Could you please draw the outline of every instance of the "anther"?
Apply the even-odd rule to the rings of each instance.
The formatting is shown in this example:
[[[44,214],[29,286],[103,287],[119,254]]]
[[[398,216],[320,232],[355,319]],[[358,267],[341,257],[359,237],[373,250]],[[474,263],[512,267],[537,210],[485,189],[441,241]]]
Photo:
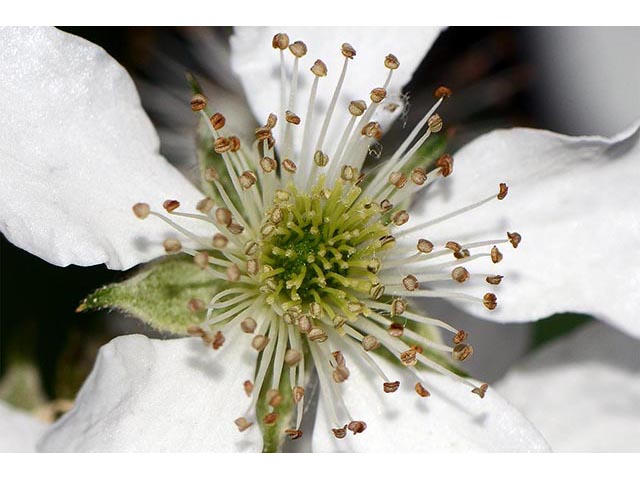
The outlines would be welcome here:
[[[379,340],[374,336],[370,335],[366,335],[362,340],[362,346],[365,351],[371,351],[376,349],[379,348],[380,344]]]
[[[343,365],[338,365],[335,369],[332,374],[333,380],[337,383],[342,383],[348,379],[350,374],[350,373],[347,367]]]
[[[363,115],[367,107],[365,102],[361,100],[354,100],[356,101],[351,101],[348,108],[350,113],[354,116],[359,116]]]
[[[238,136],[232,136],[228,138],[231,143],[230,151],[233,152],[237,152],[241,147],[241,142]]]
[[[396,241],[394,236],[392,235],[385,235],[379,239],[380,244],[380,248],[389,248],[394,245]]]
[[[248,241],[244,246],[243,251],[246,255],[251,256],[255,255],[258,251],[259,249],[259,245],[257,242],[253,241]]]
[[[167,254],[174,254],[180,252],[182,248],[181,242],[178,239],[174,238],[168,238],[163,242],[163,246]]]
[[[499,193],[497,194],[497,198],[498,200],[502,200],[507,196],[508,192],[508,187],[506,183],[500,183],[499,186]]]
[[[264,126],[263,127],[259,127],[255,129],[255,135],[257,139],[261,142],[265,140],[268,140],[272,138],[272,130],[270,127]]]
[[[193,260],[195,264],[203,270],[209,267],[209,255],[207,251],[201,251],[194,255]]]
[[[383,199],[380,203],[380,206],[381,210],[383,213],[388,211],[392,209],[393,208],[393,204],[387,199]]]
[[[411,274],[409,274],[402,279],[402,283],[404,288],[409,291],[414,291],[418,289],[419,287],[419,283],[417,277]]]
[[[443,86],[439,86],[434,92],[434,97],[438,99],[443,98],[447,98],[451,97],[453,92],[450,88]]]
[[[453,168],[453,157],[448,154],[444,154],[435,162],[435,166],[441,169],[441,173],[444,178],[452,174]]]
[[[395,212],[391,218],[391,219],[395,226],[401,226],[408,222],[409,220],[409,215],[407,211],[405,210],[401,210],[396,212]]]
[[[288,429],[284,432],[288,435],[290,439],[295,440],[301,438],[303,434],[303,431],[298,429]]]
[[[462,246],[457,242],[453,241],[448,241],[447,243],[446,241],[445,248],[446,248],[453,251],[454,252],[458,252],[462,250]]]
[[[419,239],[417,243],[417,250],[421,253],[430,253],[433,251],[434,245],[433,243],[425,239]]]
[[[307,315],[301,315],[297,320],[297,324],[299,329],[301,333],[310,334],[313,328],[313,325],[311,321]]]
[[[491,275],[486,277],[486,282],[492,285],[499,285],[504,277],[501,275]]]
[[[443,121],[440,115],[436,113],[437,114],[434,114],[428,119],[427,124],[429,128],[433,133],[437,133],[441,131],[443,127]]]
[[[382,88],[374,88],[370,93],[370,97],[371,101],[375,103],[379,103],[383,101],[386,97],[387,93],[386,89]]]
[[[347,58],[352,59],[356,56],[356,52],[354,48],[348,43],[343,43],[341,47],[341,54]]]
[[[327,165],[329,161],[329,157],[323,152],[319,150],[315,152],[314,156],[314,160],[315,164],[321,167],[323,167]]]
[[[232,146],[232,141],[229,139],[225,137],[218,137],[214,142],[214,151],[219,154],[225,153],[231,150]]]
[[[273,412],[266,414],[263,418],[263,423],[267,426],[272,426],[276,423],[279,416],[277,412]]]
[[[294,113],[290,111],[286,111],[285,116],[285,120],[289,123],[295,125],[299,125],[301,121],[300,117],[298,116]]]
[[[247,317],[242,321],[240,325],[241,329],[244,333],[253,334],[257,326],[256,320],[251,317]]]
[[[215,351],[222,347],[225,341],[225,337],[221,331],[217,331],[214,335],[213,341],[212,343],[212,347]]]
[[[215,182],[213,181],[219,180],[219,175],[217,171],[214,167],[209,167],[205,169],[205,171],[204,176],[206,181],[211,182]]]
[[[257,260],[253,258],[249,258],[246,262],[246,266],[247,272],[251,275],[256,275],[259,271],[259,264]]]
[[[488,384],[483,384],[479,387],[477,387],[472,390],[472,394],[473,393],[477,395],[481,398],[484,398],[488,388]]]
[[[388,54],[385,58],[384,62],[384,66],[389,69],[393,70],[397,69],[400,65],[399,61],[396,56],[392,54]]]
[[[196,209],[202,213],[207,214],[212,210],[215,204],[213,200],[207,197],[197,202]]]
[[[267,119],[267,121],[265,127],[265,128],[272,129],[276,126],[277,122],[277,117],[274,113],[270,113]]]
[[[296,404],[300,402],[303,399],[305,390],[304,387],[300,386],[295,386],[293,389],[293,397],[294,401]]]
[[[293,367],[299,363],[302,358],[302,353],[298,351],[293,349],[288,349],[290,350],[287,350],[284,357],[284,361],[287,366],[292,367]]]
[[[455,345],[451,354],[454,359],[459,361],[463,361],[470,357],[473,353],[473,349],[471,345],[463,343],[458,343],[460,344]]]
[[[403,364],[407,366],[413,366],[417,364],[417,353],[415,349],[412,348],[406,351],[405,351],[400,354],[400,359]]]
[[[229,209],[225,208],[226,207],[222,207],[215,210],[215,217],[218,223],[219,223],[228,227],[231,224],[232,220],[232,215]]]
[[[314,62],[314,63],[310,70],[317,77],[323,77],[327,75],[327,69],[326,65],[322,60],[318,59]]]
[[[245,394],[250,398],[254,390],[254,385],[252,381],[248,380],[246,380],[243,384],[243,388],[245,392]]]
[[[216,233],[213,237],[212,242],[213,247],[217,249],[223,249],[227,246],[228,242],[228,240],[226,236],[220,233]]]
[[[384,293],[385,289],[384,285],[383,285],[379,283],[375,283],[370,287],[369,294],[370,298],[374,299],[375,300],[379,299]]]
[[[470,275],[467,269],[461,266],[457,266],[459,267],[454,268],[451,274],[452,279],[456,281],[456,282],[463,283],[470,277]]]
[[[197,94],[193,95],[190,102],[191,108],[194,112],[203,110],[207,105],[207,101],[206,97],[200,94]]]
[[[385,393],[393,393],[397,391],[400,385],[400,381],[395,381],[393,382],[384,382],[383,385],[383,389]]]
[[[421,167],[415,167],[410,176],[413,183],[419,186],[423,185],[427,179],[427,174],[426,169],[425,169]]]
[[[503,255],[502,254],[496,246],[493,246],[490,252],[491,259],[494,264],[498,263],[503,259]]]
[[[289,38],[287,34],[285,33],[277,33],[273,38],[272,43],[272,47],[275,49],[285,50],[289,45]]]
[[[357,172],[352,166],[348,165],[344,165],[341,170],[341,179],[348,182],[352,182],[356,177]]]
[[[378,140],[382,137],[382,130],[379,123],[374,121],[371,121],[364,126],[361,131],[361,135]]]
[[[311,316],[315,318],[319,318],[322,314],[322,308],[320,304],[316,302],[311,302],[309,305],[309,312]]]
[[[341,439],[345,438],[347,431],[347,425],[344,425],[344,427],[340,428],[331,429],[333,434],[337,439]]]
[[[287,158],[285,158],[282,162],[282,166],[284,170],[290,173],[295,173],[297,169],[297,167],[295,163],[291,160]]]
[[[265,398],[270,406],[275,408],[279,406],[281,404],[282,400],[282,396],[278,390],[276,389],[271,389],[266,392]]]
[[[367,427],[366,423],[362,421],[352,421],[347,426],[348,430],[352,431],[354,435],[360,433],[364,432]]]
[[[417,382],[414,387],[417,394],[421,397],[425,398],[430,396],[430,392],[419,382]]]
[[[388,326],[387,330],[389,334],[390,335],[394,337],[401,337],[404,333],[404,327],[402,324],[396,323],[394,322]]]
[[[200,326],[196,325],[189,325],[187,328],[187,334],[191,336],[198,337],[202,337],[205,333],[205,332]]]
[[[308,336],[309,340],[319,343],[325,342],[328,338],[328,337],[326,333],[322,328],[318,327],[313,327],[308,331]]]
[[[346,362],[344,356],[341,351],[335,351],[331,353],[336,365],[343,366],[345,366]]]
[[[513,247],[513,248],[517,248],[520,243],[522,239],[521,235],[519,233],[515,232],[507,232],[507,235],[510,242]]]
[[[217,131],[221,129],[225,126],[226,122],[226,120],[224,116],[220,113],[214,113],[210,118],[210,122],[213,128]]]
[[[392,301],[391,306],[391,315],[394,316],[401,315],[405,312],[407,307],[407,301],[401,298],[397,298]]]
[[[390,174],[388,179],[389,183],[395,186],[396,188],[401,189],[406,185],[407,181],[407,177],[403,173],[398,171],[395,171]]]
[[[252,340],[251,344],[254,349],[259,352],[263,350],[266,347],[270,340],[269,337],[262,335],[256,335]]]
[[[146,203],[135,203],[137,204],[133,205],[132,209],[136,217],[140,219],[146,219],[150,212],[150,208],[148,204]]]
[[[460,259],[465,258],[470,256],[470,251],[467,249],[462,249],[458,251],[453,252],[455,253],[453,254],[456,259]]]
[[[483,297],[483,304],[486,308],[490,310],[494,310],[497,306],[497,298],[495,294],[491,293],[486,293]]]
[[[245,228],[241,225],[236,223],[232,223],[227,226],[227,227],[230,232],[237,235],[242,234]]]
[[[241,272],[238,266],[234,264],[233,264],[226,269],[226,273],[227,279],[231,282],[236,282],[240,279],[241,275]]]
[[[305,43],[301,41],[295,41],[295,42],[289,45],[289,49],[292,54],[298,58],[300,58],[307,54],[307,47]]]
[[[277,167],[277,163],[273,158],[267,157],[263,157],[260,161],[260,165],[262,169],[265,173],[270,173],[274,171]]]
[[[248,421],[245,417],[238,417],[234,422],[236,425],[239,431],[242,432],[246,430],[253,425],[253,423]]]
[[[459,330],[455,335],[453,339],[454,344],[458,345],[465,341],[468,337],[468,336],[467,332],[463,330]]]
[[[173,212],[175,210],[180,207],[180,202],[177,200],[165,200],[163,203],[163,208],[169,213]]]
[[[239,178],[239,182],[242,187],[242,188],[246,190],[252,187],[257,182],[257,178],[255,174],[250,171],[246,171],[242,173],[242,174]]]

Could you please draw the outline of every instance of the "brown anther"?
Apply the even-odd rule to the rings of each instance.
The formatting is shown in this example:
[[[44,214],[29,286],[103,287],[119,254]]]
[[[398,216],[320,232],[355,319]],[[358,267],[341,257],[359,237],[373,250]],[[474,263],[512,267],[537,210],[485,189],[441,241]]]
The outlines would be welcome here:
[[[284,432],[288,435],[291,440],[295,440],[300,438],[304,435],[302,430],[292,429],[288,429]]]
[[[418,345],[411,345],[410,348],[416,352],[420,354],[424,353],[423,352],[423,347],[422,347]]]
[[[327,69],[326,65],[322,60],[318,59],[314,62],[314,63],[310,70],[317,77],[323,77],[327,75]]]
[[[249,241],[243,246],[243,251],[246,255],[251,256],[255,255],[258,251],[259,249],[259,245],[257,242],[253,241]]]
[[[290,51],[295,57],[300,58],[307,54],[307,47],[305,43],[301,41],[296,41],[288,46]]]
[[[274,171],[277,167],[277,163],[273,158],[269,157],[263,157],[260,161],[260,166],[265,173],[270,173]]]
[[[273,37],[272,42],[272,47],[275,49],[285,50],[289,45],[289,38],[287,34],[285,33],[278,33]]]
[[[352,421],[347,425],[348,430],[352,431],[354,435],[365,431],[367,427],[366,423],[362,421]]]
[[[217,249],[223,249],[227,246],[228,242],[228,240],[226,236],[220,233],[216,233],[213,237],[212,242],[213,247]]]
[[[222,347],[225,341],[225,337],[221,331],[216,331],[213,338],[212,347],[215,351]]]
[[[430,392],[419,382],[417,382],[414,387],[417,394],[421,397],[425,398],[430,396]]]
[[[403,173],[398,171],[395,171],[390,174],[388,179],[389,183],[395,186],[396,188],[401,189],[406,185],[407,181],[407,177]]]
[[[370,286],[369,294],[370,298],[374,299],[375,300],[379,299],[384,293],[385,289],[384,285],[383,285],[379,283],[375,283]]]
[[[419,239],[417,243],[417,250],[421,253],[430,253],[433,251],[434,245],[433,243],[425,239]]]
[[[484,397],[488,389],[488,384],[483,384],[479,387],[477,387],[472,390],[472,394],[473,393],[477,395],[481,398],[485,398]]]
[[[379,123],[374,121],[371,121],[364,126],[361,131],[361,135],[378,140],[382,137],[382,130]]]
[[[248,380],[246,380],[243,384],[243,386],[245,393],[250,398],[254,390],[254,385],[252,381]]]
[[[240,417],[233,421],[236,425],[239,431],[242,432],[246,430],[253,425],[253,423],[248,421],[245,417]]]
[[[391,306],[391,314],[392,316],[401,315],[405,312],[407,307],[407,301],[401,298],[397,298],[392,301]]]
[[[237,152],[241,147],[241,142],[238,136],[232,136],[228,138],[231,143],[230,151],[233,152]]]
[[[412,172],[410,177],[413,183],[419,186],[423,185],[426,182],[427,178],[427,174],[426,169],[425,169],[421,167],[416,167]]]
[[[375,274],[379,272],[381,268],[382,264],[381,260],[376,257],[372,257],[369,261],[366,267],[368,271]]]
[[[418,289],[419,287],[419,283],[417,277],[411,274],[409,274],[402,279],[402,283],[404,288],[409,291],[414,291]]]
[[[468,337],[468,336],[467,332],[463,330],[460,330],[454,335],[453,340],[454,344],[458,345],[465,341]]]
[[[405,351],[400,354],[400,359],[403,364],[407,366],[413,366],[417,364],[417,351],[413,348],[410,349],[406,351]]]
[[[231,150],[232,146],[232,142],[229,138],[223,137],[218,137],[214,142],[214,151],[219,154],[225,153]]]
[[[361,100],[354,100],[356,101],[351,101],[348,108],[351,115],[355,116],[359,116],[363,115],[366,110],[367,106],[365,102]]]
[[[441,173],[444,178],[452,174],[453,168],[453,157],[448,154],[444,154],[435,162],[435,166],[441,169]]]
[[[181,243],[178,239],[174,238],[167,238],[163,243],[163,245],[164,249],[167,254],[174,254],[180,252],[182,248],[182,244]]]
[[[490,310],[494,310],[497,306],[497,298],[495,294],[491,293],[486,293],[483,297],[483,304],[486,308]]]
[[[256,176],[253,172],[249,171],[246,171],[242,173],[242,174],[239,178],[239,182],[242,188],[246,190],[252,187],[257,182],[257,178]]]
[[[281,404],[282,400],[282,396],[278,390],[276,389],[271,389],[266,392],[265,398],[269,406],[276,408]]]
[[[284,170],[292,174],[296,172],[297,168],[296,164],[291,160],[287,158],[285,158],[282,162],[282,166]]]
[[[299,125],[301,121],[300,117],[298,116],[294,113],[290,111],[286,111],[285,118],[286,121],[291,124],[295,125]]]
[[[276,423],[279,416],[277,412],[273,412],[266,414],[263,418],[263,423],[267,426],[272,426]]]
[[[276,126],[278,117],[273,113],[270,113],[267,119],[267,121],[264,127],[269,129],[273,129]]]
[[[383,101],[386,97],[387,93],[386,89],[382,88],[374,88],[370,93],[370,97],[371,101],[375,103],[379,103]]]
[[[439,99],[442,98],[448,98],[452,96],[452,90],[447,87],[443,86],[439,86],[434,92],[434,97]]]
[[[313,328],[313,325],[311,321],[307,315],[301,315],[297,320],[297,324],[299,329],[301,333],[309,334]]]
[[[394,337],[401,337],[404,332],[404,328],[403,324],[395,323],[396,322],[392,323],[388,326],[387,330],[389,334],[390,335]]]
[[[328,337],[325,331],[321,328],[316,326],[317,327],[312,327],[309,331],[307,335],[310,340],[318,343],[322,343],[328,339]]]
[[[341,366],[345,366],[346,362],[344,356],[341,351],[335,351],[331,353],[336,365]]]
[[[284,362],[287,366],[292,367],[298,364],[302,358],[302,353],[298,351],[293,349],[290,349],[286,351],[284,358]]]
[[[204,336],[205,332],[200,326],[196,325],[189,325],[187,328],[187,334],[191,336],[197,337],[201,337]]]
[[[136,203],[132,208],[133,211],[135,216],[140,219],[146,219],[150,212],[150,206],[146,203]]]
[[[467,269],[461,266],[458,266],[452,270],[451,275],[452,279],[456,281],[456,282],[463,283],[467,280],[469,279],[470,275]]]
[[[341,47],[341,54],[347,58],[352,59],[356,56],[356,52],[354,48],[348,43],[343,43]]]
[[[362,346],[365,351],[371,351],[376,349],[379,348],[380,344],[379,340],[374,336],[370,335],[366,335],[362,340]]]
[[[359,314],[363,312],[365,307],[364,303],[359,301],[349,301],[347,304],[347,308],[350,313],[355,314]]]
[[[212,210],[215,205],[214,201],[210,198],[207,197],[197,202],[196,209],[202,213],[207,214]]]
[[[486,282],[492,285],[499,285],[504,277],[501,275],[491,275],[486,277]]]
[[[226,269],[226,273],[227,279],[231,282],[236,282],[240,279],[241,275],[241,272],[238,266],[234,264],[232,264]]]
[[[304,387],[300,386],[295,386],[293,389],[293,399],[296,404],[300,402],[303,399],[305,390]]]
[[[248,317],[243,320],[242,321],[240,325],[241,329],[244,333],[253,334],[257,326],[257,322],[252,317]]]
[[[384,382],[383,385],[383,389],[385,393],[392,393],[397,391],[400,385],[400,381],[395,381],[393,382]]]
[[[392,215],[391,219],[395,226],[401,226],[408,222],[409,220],[409,215],[407,211],[405,210],[401,210],[396,212]]]
[[[332,373],[333,380],[337,383],[341,383],[345,381],[349,378],[350,373],[347,367],[343,365],[338,365]]]
[[[341,179],[348,182],[352,182],[356,177],[357,172],[352,166],[348,165],[344,165],[341,170]]]
[[[329,157],[323,152],[319,150],[314,153],[314,161],[318,166],[323,167],[327,165],[329,161]]]
[[[449,241],[445,244],[445,248],[446,248],[453,251],[454,252],[458,252],[462,250],[462,246],[457,242],[453,241]]]
[[[255,129],[255,135],[257,139],[258,140],[262,142],[263,141],[272,138],[272,130],[270,127],[262,126],[264,127],[259,127]]]
[[[437,114],[434,114],[428,119],[427,124],[429,128],[433,133],[437,133],[441,131],[443,127],[443,121],[440,115],[436,113]]]
[[[473,349],[471,345],[463,343],[458,343],[460,344],[455,345],[451,354],[454,359],[459,361],[463,361],[470,357],[473,353]]]
[[[508,187],[506,183],[500,183],[499,186],[499,193],[497,194],[497,198],[498,200],[502,200],[507,196],[509,188]]]
[[[257,260],[253,258],[249,258],[246,262],[246,268],[247,272],[251,275],[256,275],[259,271],[259,264]]]
[[[215,217],[218,223],[224,225],[228,227],[231,224],[232,220],[232,215],[229,209],[225,208],[226,207],[222,207],[215,210]]]
[[[347,425],[344,425],[344,427],[331,429],[333,434],[337,439],[341,439],[345,438],[347,431]]]
[[[494,264],[498,263],[503,259],[503,255],[502,254],[497,247],[498,246],[493,246],[490,252],[491,259]]]
[[[251,344],[253,348],[259,352],[263,350],[266,347],[270,340],[270,338],[266,336],[262,335],[256,335],[252,340]]]
[[[209,255],[207,251],[201,251],[194,255],[193,260],[195,264],[203,270],[209,267]]]
[[[207,169],[206,167],[204,174],[205,180],[209,182],[213,182],[219,180],[219,175],[217,171],[214,167],[208,167]]]
[[[383,213],[388,211],[392,209],[393,208],[393,204],[387,199],[383,199],[380,203],[380,208]]]
[[[309,313],[312,317],[317,318],[319,318],[322,314],[322,307],[319,303],[315,302],[311,302],[309,305]]]
[[[214,113],[210,118],[210,122],[212,126],[216,131],[221,129],[225,126],[226,120],[224,116],[220,113]]]
[[[513,247],[513,248],[517,248],[520,243],[522,239],[521,235],[519,233],[515,232],[507,232],[507,235],[510,242]]]
[[[389,69],[393,70],[397,69],[400,65],[399,61],[396,56],[392,54],[388,54],[385,58],[384,62],[384,66]]]
[[[462,259],[470,256],[470,251],[467,249],[462,249],[458,251],[455,251],[453,254],[456,259]]]
[[[244,229],[245,228],[241,225],[237,223],[232,223],[227,226],[227,227],[230,233],[238,235],[243,233]]]
[[[200,94],[194,94],[191,99],[190,103],[192,111],[200,111],[207,107],[207,101],[206,97]]]
[[[389,248],[394,245],[396,241],[394,236],[392,235],[387,235],[380,237],[379,241],[380,243],[380,248]]]

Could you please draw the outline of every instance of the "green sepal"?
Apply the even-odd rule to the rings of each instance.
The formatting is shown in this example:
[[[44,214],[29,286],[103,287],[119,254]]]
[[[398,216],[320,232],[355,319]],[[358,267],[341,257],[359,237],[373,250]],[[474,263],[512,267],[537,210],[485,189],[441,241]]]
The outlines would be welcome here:
[[[204,321],[205,311],[193,312],[187,307],[191,299],[200,299],[206,304],[222,286],[222,282],[213,278],[210,274],[196,266],[189,256],[177,255],[148,264],[124,282],[107,285],[90,294],[80,305],[76,311],[104,309],[115,309],[133,315],[158,330],[178,334],[184,334],[187,326]]]

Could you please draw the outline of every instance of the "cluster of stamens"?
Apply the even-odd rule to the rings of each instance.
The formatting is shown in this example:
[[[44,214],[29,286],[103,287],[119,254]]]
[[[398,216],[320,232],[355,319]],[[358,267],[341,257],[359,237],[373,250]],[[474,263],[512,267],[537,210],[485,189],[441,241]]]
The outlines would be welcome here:
[[[360,99],[349,102],[344,132],[332,153],[325,151],[326,137],[348,67],[357,54],[348,43],[341,46],[344,63],[317,139],[308,127],[314,110],[319,81],[328,74],[325,63],[318,59],[309,70],[314,75],[305,118],[294,113],[300,62],[308,50],[302,41],[291,43],[285,34],[277,34],[272,41],[281,58],[281,101],[279,117],[272,113],[263,127],[256,128],[254,149],[245,149],[238,138],[226,132],[224,115],[210,112],[208,100],[200,93],[193,96],[190,107],[204,118],[212,136],[212,147],[226,167],[223,174],[210,167],[203,174],[215,193],[215,198],[206,197],[195,206],[199,213],[182,213],[178,200],[166,200],[163,214],[140,202],[132,208],[139,219],[152,215],[172,225],[184,238],[167,238],[163,244],[167,254],[185,253],[191,255],[195,264],[226,285],[208,300],[194,299],[185,307],[196,313],[206,310],[204,321],[186,330],[217,350],[223,347],[229,332],[235,329],[252,336],[251,347],[259,354],[255,377],[238,383],[250,399],[245,413],[234,421],[241,432],[258,420],[266,429],[280,425],[291,439],[300,438],[306,380],[312,364],[316,371],[337,439],[366,430],[366,422],[352,418],[339,388],[348,388],[350,355],[363,357],[385,393],[393,393],[403,386],[380,368],[376,350],[385,349],[413,374],[416,383],[411,387],[420,398],[429,397],[429,373],[434,371],[467,385],[482,399],[488,387],[453,373],[446,361],[438,362],[425,349],[461,362],[474,353],[465,333],[440,320],[413,312],[408,301],[414,296],[476,302],[491,310],[497,307],[496,295],[490,292],[479,298],[454,289],[478,276],[490,286],[500,284],[502,275],[471,273],[465,265],[484,257],[496,264],[504,258],[497,244],[510,243],[515,249],[522,238],[515,232],[502,238],[463,244],[451,239],[438,245],[424,238],[416,239],[415,250],[407,251],[405,237],[414,232],[436,231],[435,225],[507,196],[508,186],[500,184],[495,192],[470,205],[408,228],[409,214],[402,206],[423,188],[453,173],[453,158],[448,154],[427,165],[409,166],[421,146],[444,126],[442,119],[435,111],[452,92],[444,86],[435,90],[436,102],[388,161],[367,176],[364,162],[371,150],[377,148],[383,130],[372,118],[377,108],[389,101],[388,109],[395,109],[386,92],[400,61],[390,53],[382,62],[388,71],[384,85],[370,91],[370,105]],[[212,233],[209,238],[200,237],[174,220],[178,216],[209,223]],[[297,406],[294,425],[278,424],[285,395]],[[451,341],[442,341],[440,335],[425,336],[417,325],[451,333]],[[285,50],[293,55],[293,68],[288,78],[285,66]],[[300,152],[293,148],[297,129],[304,129]],[[227,175],[233,190],[227,191],[220,178]],[[284,140],[276,152],[276,137]],[[257,419],[257,410],[267,412]]]

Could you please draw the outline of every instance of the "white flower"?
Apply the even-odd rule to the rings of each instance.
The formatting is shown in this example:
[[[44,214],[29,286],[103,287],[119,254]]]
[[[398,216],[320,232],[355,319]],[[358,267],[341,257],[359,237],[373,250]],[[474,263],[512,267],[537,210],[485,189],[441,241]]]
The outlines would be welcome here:
[[[205,325],[191,330],[221,351],[213,352],[192,339],[153,341],[137,336],[119,338],[105,347],[73,410],[48,433],[40,447],[53,450],[262,450],[262,439],[256,426],[246,429],[256,413],[240,385],[253,376],[257,350],[263,351],[254,385],[260,386],[274,356],[274,374],[293,373],[292,387],[305,385],[305,369],[296,354],[311,350],[301,358],[320,371],[321,393],[311,449],[387,450],[390,440],[398,450],[544,450],[547,446],[532,426],[492,391],[482,400],[464,397],[466,388],[483,397],[486,387],[441,368],[442,376],[406,368],[365,352],[353,341],[380,343],[411,367],[415,358],[423,365],[439,368],[411,342],[450,353],[461,360],[471,352],[459,331],[454,351],[436,337],[396,325],[381,311],[458,332],[440,321],[408,312],[400,299],[388,305],[378,300],[382,283],[393,297],[447,297],[478,315],[496,320],[527,321],[565,310],[591,312],[636,335],[640,329],[627,320],[636,303],[619,284],[636,281],[638,261],[611,254],[639,240],[638,217],[630,204],[637,167],[637,127],[615,138],[575,138],[530,130],[501,131],[482,137],[456,154],[456,174],[428,189],[427,204],[409,218],[396,207],[389,226],[377,220],[387,198],[397,205],[421,187],[450,173],[450,159],[445,157],[428,169],[390,175],[412,156],[403,150],[363,187],[370,198],[360,201],[356,182],[368,149],[378,140],[381,127],[368,117],[378,104],[352,104],[354,135],[341,135],[345,125],[328,114],[326,136],[311,126],[305,135],[293,135],[302,114],[280,115],[283,175],[298,188],[279,181],[264,157],[274,159],[271,124],[261,131],[260,156],[211,127],[216,143],[230,170],[243,207],[225,198],[225,209],[212,210],[207,202],[199,204],[206,221],[182,216],[183,233],[197,245],[219,227],[217,241],[232,246],[220,255],[203,255],[186,243],[167,239],[167,227],[155,218],[140,222],[124,208],[142,199],[154,206],[176,196],[184,206],[196,206],[203,196],[157,154],[158,143],[127,74],[102,51],[82,40],[54,30],[29,31],[3,30],[5,48],[0,54],[0,82],[4,89],[1,164],[3,181],[1,227],[9,240],[54,264],[101,264],[124,269],[164,254],[184,250],[218,277],[242,285],[227,285],[210,307]],[[272,30],[240,30],[233,44],[235,64],[250,102],[261,119],[269,112],[263,100],[275,98],[268,69],[273,65]],[[424,55],[414,47],[418,41],[426,50],[436,35],[435,31],[398,31],[395,37],[379,35],[369,44],[367,31],[348,31],[349,38],[361,36],[358,51],[383,54],[405,48],[409,68],[396,70],[395,57],[387,57],[388,71],[398,90]],[[506,242],[518,247],[520,235],[504,233],[513,225],[527,233],[517,255],[510,255],[499,310],[487,288],[500,280],[491,267],[503,257],[494,245]],[[340,234],[303,230],[313,223],[308,203],[324,204],[324,222]],[[366,83],[381,69],[377,62],[350,66],[350,48],[343,45],[343,64],[359,70]],[[280,110],[305,111],[306,94],[297,99],[285,95]],[[304,250],[307,268],[318,267],[312,283],[291,256]],[[346,101],[358,99],[370,89],[345,82]],[[617,237],[605,222],[610,211],[629,233]],[[341,188],[354,194],[350,211],[333,200]],[[274,393],[260,415],[264,423],[279,407]],[[343,424],[356,434],[365,428],[360,417],[369,424],[365,435],[340,440]],[[448,289],[419,290],[419,282],[450,282]],[[326,152],[332,161],[325,184],[310,191],[320,181]],[[461,265],[485,257],[481,276]],[[301,401],[289,434],[297,437],[303,408]],[[317,236],[331,255],[306,249]],[[324,76],[323,65],[317,65],[306,89]],[[427,113],[428,133],[439,130],[438,119]],[[135,212],[141,219],[149,215],[148,204],[137,204]],[[331,289],[322,272],[348,287]],[[331,351],[337,347],[348,357],[348,368]],[[285,69],[285,84],[304,82]],[[291,51],[305,61],[306,48],[299,44]],[[257,270],[251,240],[260,241]],[[248,412],[236,422],[242,433],[230,422],[242,408]],[[177,215],[176,202],[164,203],[168,214]],[[503,180],[512,187],[513,197],[500,202],[506,193]],[[321,36],[316,44],[330,49],[333,41]],[[283,190],[276,208],[270,208],[276,189]],[[194,110],[203,112],[205,99],[195,98]],[[317,316],[315,331],[301,326]],[[405,335],[406,344],[380,327]],[[443,255],[452,259],[442,263],[426,261]],[[169,217],[152,210],[151,215],[172,223]],[[226,194],[208,171],[223,200]],[[372,240],[358,237],[361,231],[370,231]],[[245,316],[255,316],[257,331]],[[216,325],[226,314],[229,324]],[[383,92],[393,102],[393,89]]]

